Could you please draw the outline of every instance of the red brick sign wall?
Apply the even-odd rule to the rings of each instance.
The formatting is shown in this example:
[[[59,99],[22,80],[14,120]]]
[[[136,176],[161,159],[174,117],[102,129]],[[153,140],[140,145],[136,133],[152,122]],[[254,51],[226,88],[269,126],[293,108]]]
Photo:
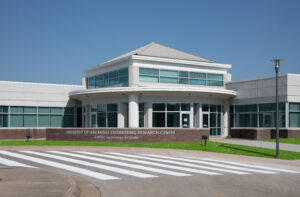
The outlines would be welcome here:
[[[109,129],[87,128],[66,128],[62,129],[46,129],[46,140],[56,140],[79,141],[98,141],[121,142],[151,142],[184,141],[202,141],[202,136],[209,136],[209,129],[125,129]]]

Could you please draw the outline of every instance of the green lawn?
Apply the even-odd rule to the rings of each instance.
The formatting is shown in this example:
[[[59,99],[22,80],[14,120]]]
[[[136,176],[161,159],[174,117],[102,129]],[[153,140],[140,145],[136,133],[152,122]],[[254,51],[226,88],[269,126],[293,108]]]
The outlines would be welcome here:
[[[39,146],[104,146],[127,147],[134,147],[157,148],[182,149],[187,150],[195,150],[213,152],[250,156],[271,158],[275,158],[275,150],[263,148],[252,147],[248,146],[236,145],[222,143],[216,142],[208,142],[206,148],[203,143],[197,142],[162,142],[140,143],[133,143],[111,142],[92,142],[70,141],[56,141],[34,140],[30,140],[29,142],[17,140],[12,141],[0,141],[0,146],[20,146],[24,145]],[[281,150],[280,153],[281,159],[289,160],[293,160],[300,159],[300,153],[296,152],[286,151]]]
[[[280,143],[295,144],[300,145],[300,137],[295,137],[297,138],[280,138],[279,141]],[[271,139],[269,140],[264,140],[262,141],[276,142],[276,139]]]

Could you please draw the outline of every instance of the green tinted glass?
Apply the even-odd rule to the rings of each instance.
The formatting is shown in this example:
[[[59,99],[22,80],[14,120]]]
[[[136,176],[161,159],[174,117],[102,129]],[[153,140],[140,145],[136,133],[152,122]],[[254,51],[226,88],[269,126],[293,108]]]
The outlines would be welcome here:
[[[168,77],[172,77],[177,78],[178,76],[178,71],[169,70],[165,70],[161,69],[160,72],[160,76]]]
[[[219,74],[207,74],[207,79],[212,80],[217,80],[222,81],[223,79],[223,75]]]
[[[24,113],[36,114],[37,112],[37,108],[35,107],[24,107]]]
[[[167,111],[180,111],[180,104],[176,103],[172,104],[173,103],[169,103],[168,105],[167,103]]]
[[[110,127],[117,127],[117,113],[107,113],[107,126]]]
[[[107,104],[107,111],[111,111],[114,112],[118,111],[117,106],[117,104]]]
[[[26,115],[28,114],[24,115],[24,127],[37,127],[37,115]]]
[[[190,111],[190,104],[181,104],[181,111]]]
[[[119,76],[128,76],[128,68],[124,68],[126,69],[119,70]]]
[[[178,79],[176,78],[164,77],[160,77],[160,82],[163,83],[173,83],[177,84],[178,83]]]
[[[159,70],[157,69],[145,68],[141,68],[140,66],[139,71],[140,76],[141,74],[144,75],[158,75],[159,74]]]
[[[10,113],[23,113],[23,107],[17,106],[11,106],[10,109]]]
[[[74,127],[74,116],[72,115],[64,115],[63,120],[63,127]]]
[[[7,113],[8,111],[8,106],[0,106],[0,113]]]
[[[51,107],[50,109],[50,113],[53,114],[63,114],[63,108],[59,107]]]
[[[191,72],[190,73],[190,78],[199,79],[206,79],[206,74],[205,73]]]
[[[50,108],[48,107],[38,107],[38,113],[41,114],[49,114],[50,112]]]
[[[139,111],[144,111],[144,103],[139,103]]]
[[[180,113],[178,112],[168,112],[167,115],[167,127],[180,127]]]
[[[190,84],[193,85],[206,85],[206,80],[196,79],[190,79]]]
[[[159,79],[159,77],[157,76],[139,76],[139,81],[144,82],[149,82],[158,83]]]
[[[106,104],[98,104],[97,107],[97,112],[106,112]]]
[[[68,107],[64,108],[64,114],[70,114],[70,115],[74,114],[74,108],[72,107]]]
[[[61,115],[51,115],[50,118],[50,127],[62,127],[63,125],[63,116]]]
[[[165,111],[165,104],[163,103],[156,103],[158,104],[153,104],[153,111]]]
[[[184,71],[180,71],[179,73],[179,77],[188,78],[188,72]]]
[[[10,117],[10,127],[23,127],[23,115],[13,114],[11,114]]]
[[[38,115],[38,127],[50,127],[50,115]]]
[[[289,110],[292,111],[300,111],[300,103],[289,103]]]
[[[98,127],[106,127],[106,113],[98,113],[97,116],[97,123]]]

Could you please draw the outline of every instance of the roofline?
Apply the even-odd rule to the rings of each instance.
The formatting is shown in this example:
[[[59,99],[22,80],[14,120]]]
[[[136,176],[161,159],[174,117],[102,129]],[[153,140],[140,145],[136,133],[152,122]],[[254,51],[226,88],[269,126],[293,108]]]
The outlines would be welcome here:
[[[45,85],[60,86],[66,86],[81,87],[85,87],[81,85],[64,84],[59,84],[47,83],[43,83],[27,82],[11,81],[0,81],[0,83],[11,83],[20,84],[24,84],[39,85]]]
[[[84,94],[108,93],[135,92],[162,92],[160,91],[167,92],[199,92],[210,93],[225,94],[233,96],[237,96],[237,92],[233,90],[216,88],[210,88],[190,87],[141,87],[115,87],[111,88],[104,88],[92,89],[76,90],[69,92],[69,96],[74,96]]]
[[[162,62],[180,64],[193,65],[210,67],[213,66],[213,67],[229,69],[233,66],[229,64],[223,64],[217,63],[211,62],[213,63],[208,62],[187,60],[176,59],[166,58],[157,57],[138,55],[128,55],[130,56],[123,57],[123,58],[112,61],[97,65],[91,68],[87,69],[83,71],[85,73],[93,71],[99,68],[103,68],[114,64],[119,63],[130,60],[142,60],[151,61]]]
[[[132,55],[132,59],[137,60],[144,60],[153,61],[162,62],[173,63],[180,64],[193,65],[204,66],[211,67],[211,66],[220,68],[224,68],[228,69],[232,67],[230,64],[223,64],[211,62],[197,61],[188,60],[176,59],[167,58],[155,57],[148,56],[136,55]]]
[[[118,59],[117,59],[113,61],[105,62],[101,64],[99,64],[93,67],[83,70],[84,73],[86,73],[97,69],[102,67],[102,68],[118,63],[123,62],[129,60],[133,59],[132,58],[131,55]]]
[[[241,82],[255,81],[259,80],[268,79],[275,78],[275,74],[274,76],[261,77],[252,79],[248,79],[236,81],[227,82],[226,84],[243,83]],[[282,74],[277,77],[285,77],[290,75],[299,76],[300,78],[300,74],[290,73],[284,73],[286,74]]]

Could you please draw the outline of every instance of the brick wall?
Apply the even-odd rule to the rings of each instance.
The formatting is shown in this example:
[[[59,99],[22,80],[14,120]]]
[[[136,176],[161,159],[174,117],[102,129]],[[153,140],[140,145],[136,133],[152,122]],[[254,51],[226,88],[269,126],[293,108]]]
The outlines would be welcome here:
[[[209,136],[209,129],[127,129],[129,128],[121,129],[110,129],[88,128],[65,128],[61,129],[46,129],[46,140],[57,140],[80,141],[98,141],[121,142],[155,142],[188,141],[202,141],[202,136]]]
[[[33,139],[34,138],[45,138],[46,136],[46,129],[25,129],[21,128],[23,129],[0,129],[0,139],[26,139],[26,136],[29,132]]]
[[[276,129],[260,128],[255,128],[251,129],[245,128],[232,128],[230,131],[231,137],[234,138],[240,138],[257,140],[270,139],[275,139],[276,137]],[[287,138],[300,137],[300,129],[279,129],[279,137],[282,138]]]

